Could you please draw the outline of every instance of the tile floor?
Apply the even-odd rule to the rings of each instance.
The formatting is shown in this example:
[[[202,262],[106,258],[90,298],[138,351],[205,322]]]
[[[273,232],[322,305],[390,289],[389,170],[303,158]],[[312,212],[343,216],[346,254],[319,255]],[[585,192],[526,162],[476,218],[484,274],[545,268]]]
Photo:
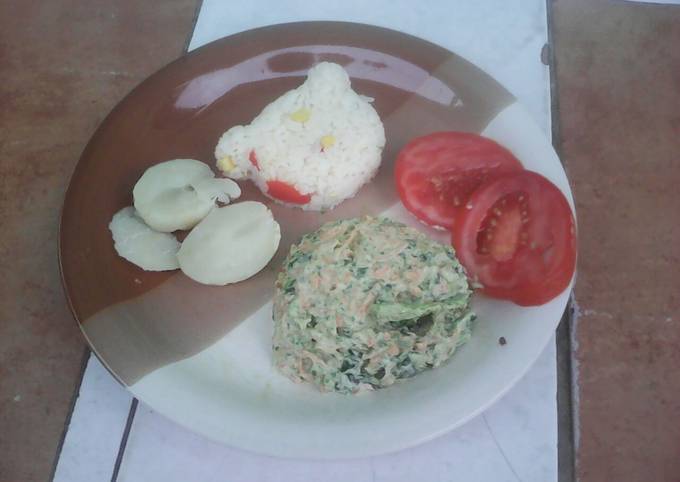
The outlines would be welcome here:
[[[0,247],[0,481],[27,482],[48,479],[82,362],[85,348],[84,340],[70,314],[60,284],[57,255],[57,237],[60,207],[70,174],[85,144],[99,123],[116,102],[145,77],[181,54],[191,31],[197,0],[173,0],[160,2],[55,0],[48,2],[0,2],[0,182],[0,224],[3,234]]]
[[[680,261],[679,186],[680,182],[680,7],[617,1],[551,0],[561,153],[571,179],[577,204],[580,234],[579,278],[575,294],[577,314],[573,327],[577,475],[580,481],[680,481]],[[59,280],[56,244],[60,204],[72,169],[86,141],[111,107],[140,80],[180,54],[190,33],[198,0],[174,0],[162,2],[56,0],[52,2],[0,2],[0,71],[4,74],[0,92],[0,223],[4,231],[0,245],[0,481],[47,480],[84,354],[84,343],[68,311]]]
[[[680,481],[680,362],[680,198],[677,187],[680,180],[680,6],[577,0],[557,0],[553,4],[561,151],[574,190],[580,230],[579,278],[575,293],[579,314],[575,323],[574,362],[578,382],[576,391],[577,475],[581,481]]]

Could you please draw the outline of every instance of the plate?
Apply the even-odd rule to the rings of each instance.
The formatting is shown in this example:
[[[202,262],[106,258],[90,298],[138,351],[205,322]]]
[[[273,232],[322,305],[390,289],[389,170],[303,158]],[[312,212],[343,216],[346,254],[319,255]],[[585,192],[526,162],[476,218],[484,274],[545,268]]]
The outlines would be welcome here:
[[[372,455],[398,450],[440,435],[472,418],[500,397],[524,374],[550,340],[566,306],[570,289],[544,306],[528,308],[475,295],[474,307],[479,317],[471,340],[444,366],[382,390],[355,396],[320,393],[310,386],[293,383],[273,369],[271,353],[273,279],[291,243],[327,221],[366,214],[385,215],[420,229],[444,243],[449,237],[421,225],[402,208],[395,190],[392,171],[395,154],[412,137],[440,130],[462,130],[483,133],[512,150],[527,168],[540,172],[560,187],[574,206],[566,177],[552,146],[514,97],[491,77],[462,58],[438,46],[405,34],[373,26],[336,22],[305,22],[279,25],[243,32],[208,44],[175,61],[140,84],[112,110],[87,145],[73,175],[64,203],[60,235],[60,261],[65,289],[72,310],[93,351],[117,379],[150,408],[191,429],[229,445],[271,455],[328,459]],[[146,273],[116,255],[107,225],[115,212],[131,203],[132,186],[148,166],[172,158],[195,158],[214,165],[213,150],[220,135],[232,125],[248,123],[263,107],[284,92],[301,84],[309,68],[322,60],[344,65],[357,92],[375,98],[374,105],[385,125],[387,142],[378,176],[355,197],[326,213],[305,212],[273,204],[248,182],[242,182],[243,200],[254,199],[268,204],[282,228],[282,245],[267,268],[247,281],[225,287],[200,286],[179,272]],[[499,345],[501,335],[508,343]]]

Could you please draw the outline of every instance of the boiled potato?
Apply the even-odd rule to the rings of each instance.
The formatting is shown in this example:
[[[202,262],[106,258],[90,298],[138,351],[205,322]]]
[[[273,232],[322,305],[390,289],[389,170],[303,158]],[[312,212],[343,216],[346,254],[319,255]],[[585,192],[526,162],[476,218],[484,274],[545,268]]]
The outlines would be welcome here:
[[[169,232],[191,228],[204,218],[214,207],[217,200],[225,203],[240,196],[241,191],[236,183],[228,179],[215,179],[214,174],[207,164],[192,159],[177,159],[157,164],[147,169],[133,188],[134,206],[140,216],[149,227],[160,232]]]
[[[263,203],[247,201],[214,209],[191,231],[184,241],[178,253],[179,267],[186,275],[198,282],[211,285],[224,285],[244,280],[254,275],[264,268],[274,255],[280,242],[280,229],[271,212]]]
[[[143,269],[149,271],[161,271],[178,269],[177,253],[180,248],[180,244],[172,234],[154,231],[138,217],[133,207],[125,207],[114,215],[109,225],[114,242],[114,247],[120,256]]]

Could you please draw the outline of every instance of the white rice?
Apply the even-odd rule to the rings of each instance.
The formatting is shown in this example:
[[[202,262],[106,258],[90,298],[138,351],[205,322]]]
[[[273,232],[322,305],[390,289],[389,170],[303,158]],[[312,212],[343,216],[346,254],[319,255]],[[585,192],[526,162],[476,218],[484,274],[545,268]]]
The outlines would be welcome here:
[[[310,69],[306,81],[299,87],[286,93],[271,103],[248,126],[234,126],[221,136],[215,151],[218,167],[226,176],[236,179],[250,178],[267,195],[267,181],[283,181],[293,186],[299,193],[311,196],[311,200],[301,207],[311,210],[329,209],[346,199],[354,196],[361,186],[374,176],[379,166],[385,141],[384,127],[369,98],[358,94],[351,89],[349,76],[340,65],[324,62]],[[258,167],[249,161],[250,152],[255,151]]]

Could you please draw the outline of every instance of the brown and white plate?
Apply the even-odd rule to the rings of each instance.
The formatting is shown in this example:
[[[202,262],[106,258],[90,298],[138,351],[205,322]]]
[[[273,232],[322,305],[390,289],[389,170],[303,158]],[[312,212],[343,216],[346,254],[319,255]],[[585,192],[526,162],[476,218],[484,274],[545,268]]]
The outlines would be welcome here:
[[[526,167],[547,176],[572,200],[566,176],[549,142],[512,95],[488,75],[464,59],[436,45],[396,31],[364,25],[334,22],[306,22],[272,26],[244,32],[213,42],[173,62],[140,84],[110,113],[89,142],[75,170],[64,202],[60,238],[60,260],[65,288],[73,312],[90,346],[114,376],[145,404],[181,424],[227,444],[274,455],[335,458],[377,454],[410,446],[452,429],[480,412],[507,391],[536,359],[552,335],[566,305],[569,289],[546,305],[529,309],[476,295],[473,305],[479,316],[471,340],[446,365],[389,388],[358,396],[322,394],[310,386],[295,384],[274,370],[271,361],[271,302],[275,274],[292,243],[329,220],[381,213],[422,230],[445,243],[449,237],[421,226],[402,208],[393,184],[393,161],[398,150],[412,137],[440,130],[462,130],[483,133],[511,149]],[[131,203],[132,186],[151,164],[175,158],[195,158],[213,165],[213,150],[220,135],[233,124],[245,124],[282,93],[301,84],[311,66],[325,60],[341,64],[350,73],[354,90],[376,99],[374,104],[385,125],[387,142],[378,176],[357,195],[326,214],[291,209],[271,203],[248,182],[241,183],[242,200],[254,199],[268,204],[282,228],[281,246],[267,268],[249,280],[225,287],[200,286],[179,272],[147,273],[117,256],[107,225],[115,212]],[[499,347],[498,338],[504,336],[509,344]]]

